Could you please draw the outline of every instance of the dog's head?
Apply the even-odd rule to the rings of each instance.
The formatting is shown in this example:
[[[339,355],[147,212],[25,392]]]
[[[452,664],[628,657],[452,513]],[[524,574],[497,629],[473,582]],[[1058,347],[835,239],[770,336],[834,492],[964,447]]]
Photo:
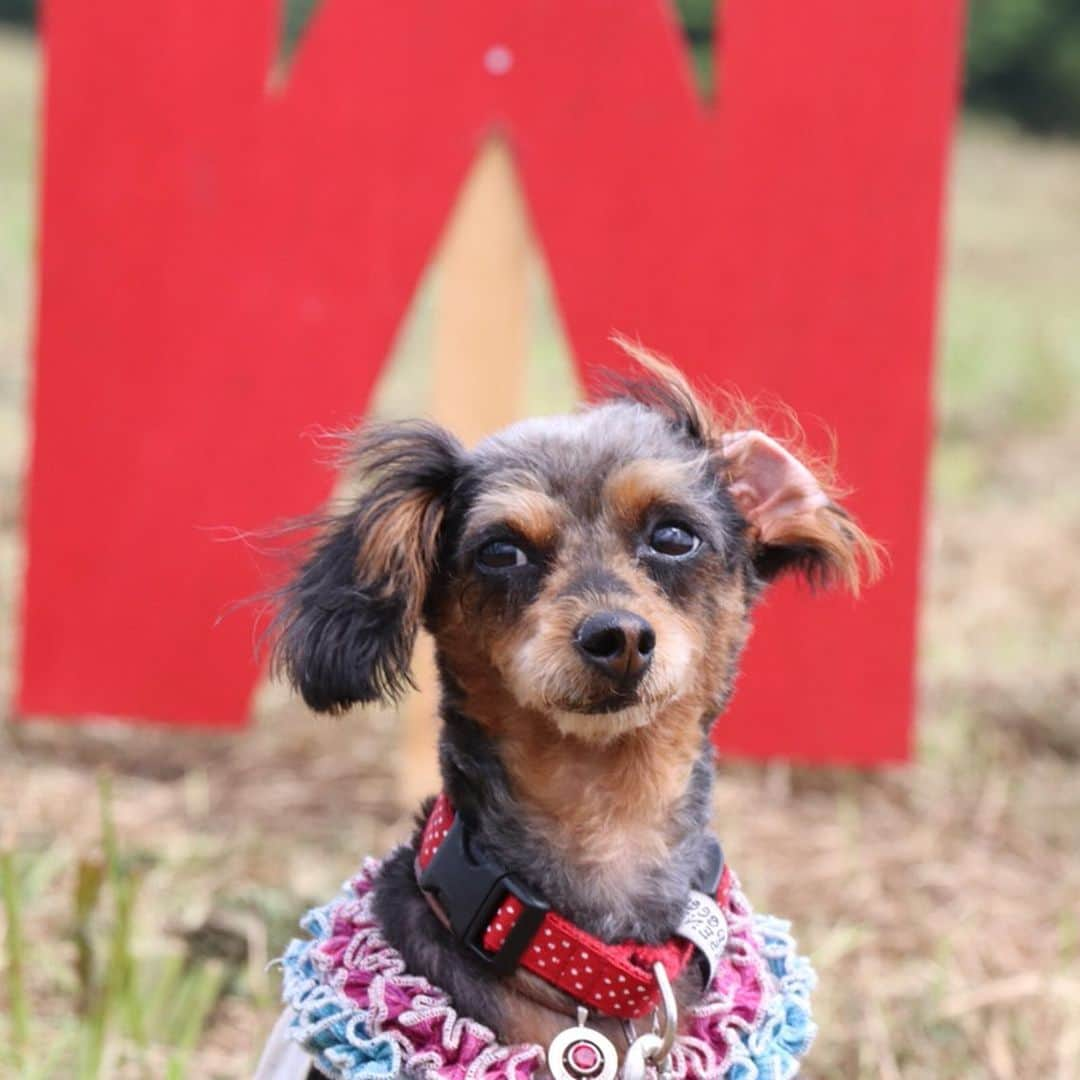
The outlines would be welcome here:
[[[404,687],[416,630],[424,623],[435,638],[447,702],[495,734],[522,723],[580,741],[607,742],[660,721],[673,709],[696,723],[715,714],[726,702],[753,601],[764,583],[791,569],[816,582],[858,585],[861,564],[874,565],[873,547],[811,469],[770,436],[721,422],[674,369],[636,349],[648,376],[616,397],[568,416],[517,423],[467,453],[447,432],[422,422],[370,427],[360,434],[354,456],[365,486],[353,505],[330,523],[286,595],[279,621],[278,662],[313,709],[339,712],[358,702],[394,699]]]

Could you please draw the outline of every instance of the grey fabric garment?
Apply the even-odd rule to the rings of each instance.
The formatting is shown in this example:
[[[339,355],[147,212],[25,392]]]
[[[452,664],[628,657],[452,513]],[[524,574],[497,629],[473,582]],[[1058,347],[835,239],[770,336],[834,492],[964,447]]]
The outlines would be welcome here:
[[[293,1017],[292,1009],[285,1009],[277,1021],[268,1039],[252,1080],[307,1080],[310,1071],[317,1076],[312,1067],[312,1059],[289,1036],[289,1025]]]

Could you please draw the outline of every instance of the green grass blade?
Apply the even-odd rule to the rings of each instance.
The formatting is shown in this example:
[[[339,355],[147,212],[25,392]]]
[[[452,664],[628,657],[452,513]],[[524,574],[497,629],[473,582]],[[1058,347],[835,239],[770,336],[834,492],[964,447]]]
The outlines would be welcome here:
[[[79,1080],[95,1080],[99,1076],[104,1053],[105,1039],[108,1017],[108,997],[101,986],[83,1023],[78,1069]]]
[[[180,1078],[185,1074],[187,1057],[195,1047],[209,1019],[211,1013],[226,987],[230,972],[226,965],[218,961],[207,961],[189,970],[173,1013],[172,1042],[176,1049],[169,1061],[167,1076]]]
[[[229,975],[228,967],[219,961],[207,961],[192,970],[192,990],[189,1000],[189,1007],[182,1018],[182,1024],[178,1032],[176,1046],[184,1053],[190,1052],[196,1045],[216,1004],[225,988]]]
[[[157,966],[154,979],[149,986],[143,1014],[144,1027],[148,1038],[156,1042],[167,1042],[169,1011],[178,999],[184,974],[185,959],[182,953],[176,952],[168,955]]]
[[[70,1075],[71,1056],[77,1048],[81,1028],[77,1025],[52,1032],[50,1036],[50,1042],[46,1048],[42,1057],[25,1068],[21,1076],[21,1080],[53,1080],[57,1077]]]
[[[0,889],[7,928],[5,942],[11,1037],[13,1048],[18,1059],[22,1061],[29,1038],[29,1008],[24,976],[25,947],[22,929],[20,894],[13,851],[0,851]]]
[[[132,945],[134,925],[134,909],[138,883],[133,873],[126,869],[121,861],[112,812],[112,798],[111,778],[103,773],[99,778],[102,842],[108,878],[113,900],[115,921],[111,938],[105,992],[110,1011],[116,1009],[122,1014],[128,1034],[140,1048],[145,1046],[145,1035],[141,1003],[136,977],[136,965]]]
[[[81,859],[77,867],[73,907],[73,920],[72,937],[75,945],[76,955],[75,963],[78,988],[77,1012],[81,1016],[89,1015],[96,992],[95,983],[95,954],[91,929],[91,920],[100,900],[104,875],[104,866],[100,861]]]

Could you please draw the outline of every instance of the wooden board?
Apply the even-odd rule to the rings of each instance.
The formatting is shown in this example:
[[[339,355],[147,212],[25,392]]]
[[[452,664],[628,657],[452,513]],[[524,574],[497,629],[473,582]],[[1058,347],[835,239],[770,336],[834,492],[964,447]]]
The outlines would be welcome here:
[[[718,103],[698,98],[678,27],[665,0],[581,0],[575,5],[497,0],[324,0],[283,86],[268,88],[279,18],[278,0],[112,0],[108,5],[53,4],[45,11],[48,59],[33,455],[19,706],[24,714],[108,714],[180,724],[240,726],[256,676],[249,615],[219,616],[265,581],[251,549],[218,540],[220,526],[250,529],[318,507],[332,484],[300,434],[362,415],[393,335],[473,160],[495,129],[511,146],[573,351],[587,381],[593,364],[620,363],[606,339],[617,328],[676,358],[692,376],[774,393],[835,429],[855,508],[892,553],[889,577],[859,605],[779,591],[763,611],[722,745],[736,752],[864,762],[902,758],[910,746],[916,606],[929,426],[929,388],[944,168],[956,89],[960,0],[729,1],[723,5]]]
[[[483,147],[454,208],[436,258],[436,301],[431,399],[431,417],[448,427],[469,447],[521,416],[525,409],[524,380],[529,328],[528,307],[528,271],[531,243],[526,215],[508,146],[495,137]],[[402,739],[399,747],[400,803],[407,808],[438,789],[436,757],[438,694],[432,643],[422,632],[414,657],[413,674],[418,689],[404,701]]]

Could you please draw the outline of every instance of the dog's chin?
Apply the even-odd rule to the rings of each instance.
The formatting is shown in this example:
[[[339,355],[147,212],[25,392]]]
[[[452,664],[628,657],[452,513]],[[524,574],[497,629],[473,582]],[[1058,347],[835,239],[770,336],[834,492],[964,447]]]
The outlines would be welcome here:
[[[550,711],[549,716],[562,734],[588,743],[601,744],[609,743],[625,735],[648,725],[656,715],[656,706],[639,701],[624,704],[613,702],[600,708],[592,707],[587,711],[581,710],[559,709]]]

